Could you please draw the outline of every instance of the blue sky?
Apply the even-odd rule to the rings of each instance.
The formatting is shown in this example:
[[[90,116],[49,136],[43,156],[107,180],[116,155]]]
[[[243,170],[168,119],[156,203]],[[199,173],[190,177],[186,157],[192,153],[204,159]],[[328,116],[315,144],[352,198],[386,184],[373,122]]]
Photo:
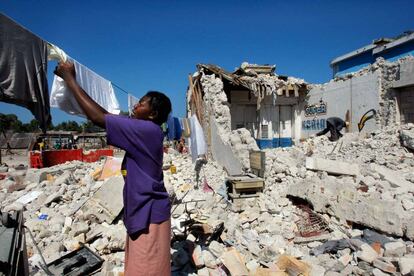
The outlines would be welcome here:
[[[157,90],[165,92],[172,99],[174,115],[185,116],[185,97],[189,73],[194,73],[197,63],[213,63],[231,71],[244,61],[261,64],[276,64],[276,73],[298,77],[312,83],[328,82],[332,75],[329,62],[334,58],[368,44],[378,37],[394,37],[407,30],[414,30],[414,0],[402,1],[320,1],[316,0],[290,1],[110,1],[103,0],[71,1],[28,0],[23,1],[1,0],[0,11],[13,19],[42,38],[60,47],[69,55],[109,80],[138,97],[142,96],[147,90]],[[24,123],[34,118],[29,111],[14,105],[0,103],[0,113],[15,113]],[[53,124],[68,120],[84,121],[79,117],[71,116],[57,109],[52,109]],[[127,96],[116,89],[117,96],[123,110],[127,110]],[[53,81],[52,72],[56,63],[49,63],[49,87]]]

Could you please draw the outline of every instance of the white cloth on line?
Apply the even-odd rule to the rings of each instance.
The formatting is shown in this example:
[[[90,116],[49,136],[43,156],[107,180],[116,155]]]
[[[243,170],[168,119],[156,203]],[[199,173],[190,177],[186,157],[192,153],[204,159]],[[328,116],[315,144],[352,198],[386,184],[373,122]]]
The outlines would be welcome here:
[[[140,99],[139,99],[134,96],[130,94],[128,94],[128,109],[130,117],[132,115],[134,106],[138,103]]]
[[[120,107],[111,82],[105,79],[75,60],[66,55],[68,61],[73,62],[76,70],[76,79],[78,83],[94,101],[110,113],[115,114],[120,114]],[[61,78],[55,75],[52,86],[50,98],[50,106],[53,107],[58,108],[70,114],[86,117],[84,113],[78,104],[75,98],[67,87],[65,81]],[[49,57],[52,58],[62,60],[62,52],[58,52],[58,55]]]
[[[48,54],[48,60],[54,60],[66,62],[68,58],[68,57],[65,52],[58,47],[48,42],[47,44]]]
[[[206,154],[207,150],[207,146],[205,140],[203,130],[195,114],[190,119],[190,135],[189,144],[193,163],[194,162],[195,162],[197,158],[201,155]]]

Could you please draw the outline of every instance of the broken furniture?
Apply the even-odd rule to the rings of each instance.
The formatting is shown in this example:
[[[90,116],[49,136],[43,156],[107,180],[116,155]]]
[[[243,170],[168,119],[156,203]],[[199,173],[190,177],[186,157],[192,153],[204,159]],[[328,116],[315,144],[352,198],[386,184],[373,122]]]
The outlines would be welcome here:
[[[263,191],[264,185],[264,179],[257,177],[252,174],[247,174],[245,175],[237,175],[226,178],[226,184],[229,196],[232,200],[253,197],[258,197],[259,195],[258,193]]]
[[[55,260],[47,265],[48,270],[54,275],[77,276],[85,275],[89,275],[99,269],[102,265],[103,259],[93,252],[87,247],[82,247],[65,255],[60,258]]]
[[[265,168],[265,153],[261,151],[251,151],[250,154],[250,161],[251,171],[256,174],[249,173],[244,175],[233,175],[226,178],[226,186],[229,197],[233,202],[238,201],[243,198],[258,197],[259,193],[263,192],[264,184],[264,179],[263,179]]]

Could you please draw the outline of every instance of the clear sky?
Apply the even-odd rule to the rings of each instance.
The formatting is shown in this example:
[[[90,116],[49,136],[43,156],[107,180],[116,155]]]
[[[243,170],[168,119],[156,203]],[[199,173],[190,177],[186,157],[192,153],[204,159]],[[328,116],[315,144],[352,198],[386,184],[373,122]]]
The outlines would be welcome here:
[[[149,90],[163,91],[172,99],[174,116],[185,117],[185,95],[188,83],[188,74],[194,72],[198,63],[214,63],[231,72],[244,61],[252,63],[276,65],[276,73],[302,78],[311,83],[325,83],[333,76],[328,63],[334,58],[371,43],[375,39],[382,37],[394,37],[407,30],[414,30],[414,0],[400,1],[331,1],[306,0],[300,1],[258,1],[225,1],[143,1],[85,0],[81,1],[17,0],[0,0],[0,11],[13,19],[42,38],[62,48],[67,54],[139,98]],[[0,103],[0,113],[15,113],[24,123],[34,118],[29,111],[14,105]],[[52,109],[53,124],[68,120],[84,121],[79,117],[71,116],[57,109]],[[117,96],[123,110],[127,110],[127,96],[116,89]],[[49,62],[49,86],[51,86],[55,64]]]

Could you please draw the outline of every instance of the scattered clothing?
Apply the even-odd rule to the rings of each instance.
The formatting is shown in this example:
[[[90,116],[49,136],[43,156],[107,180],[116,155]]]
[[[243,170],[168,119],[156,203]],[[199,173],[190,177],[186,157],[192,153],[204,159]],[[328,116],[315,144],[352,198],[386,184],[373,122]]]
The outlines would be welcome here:
[[[204,136],[203,130],[195,114],[190,119],[191,136],[190,137],[189,141],[192,159],[193,162],[195,162],[197,158],[201,155],[205,155],[207,150],[207,146],[205,141]]]
[[[182,135],[182,130],[179,118],[175,117],[173,118],[174,122],[174,140],[180,140]]]
[[[108,144],[118,147],[126,151],[124,159],[122,163],[121,169],[126,175],[124,176],[125,184],[123,193],[124,207],[124,223],[127,229],[128,234],[132,235],[137,232],[148,228],[151,223],[160,223],[170,218],[171,205],[169,200],[169,196],[164,185],[162,168],[163,162],[163,140],[164,136],[160,127],[151,121],[142,120],[129,118],[125,116],[113,115],[106,115],[105,118],[107,133],[107,140]]]
[[[93,100],[110,113],[115,114],[120,114],[120,107],[115,95],[111,82],[103,78],[88,68],[78,62],[67,56],[67,60],[74,63],[76,74],[76,79],[79,84]],[[50,98],[50,105],[60,109],[72,115],[78,115],[86,118],[86,116],[74,97],[67,87],[65,81],[61,78],[55,75],[52,86]]]
[[[203,188],[203,192],[207,193],[211,192],[214,193],[214,189],[208,184],[207,179],[204,175]]]
[[[316,256],[327,253],[335,254],[337,252],[346,248],[349,248],[355,251],[357,247],[356,244],[359,240],[351,239],[341,239],[339,240],[331,240],[324,243],[314,248],[310,251],[310,254]]]
[[[369,229],[365,229],[364,228],[362,237],[361,239],[369,244],[371,244],[377,242],[378,242],[383,246],[387,243],[392,241],[387,237],[387,236],[374,231]]]
[[[167,132],[167,137],[169,141],[178,140],[180,140],[182,133],[181,125],[179,119],[180,118],[174,117],[170,114],[168,117],[167,122],[168,131]]]
[[[329,138],[330,141],[336,141],[343,136],[340,132],[345,126],[346,128],[346,122],[341,119],[342,118],[335,117],[331,117],[326,120],[327,125],[325,129],[317,133],[316,136],[320,136],[325,134],[329,131],[331,136]]]
[[[44,132],[51,121],[47,76],[47,43],[9,18],[0,13],[0,101],[17,105],[28,108],[39,122],[40,127]]]

